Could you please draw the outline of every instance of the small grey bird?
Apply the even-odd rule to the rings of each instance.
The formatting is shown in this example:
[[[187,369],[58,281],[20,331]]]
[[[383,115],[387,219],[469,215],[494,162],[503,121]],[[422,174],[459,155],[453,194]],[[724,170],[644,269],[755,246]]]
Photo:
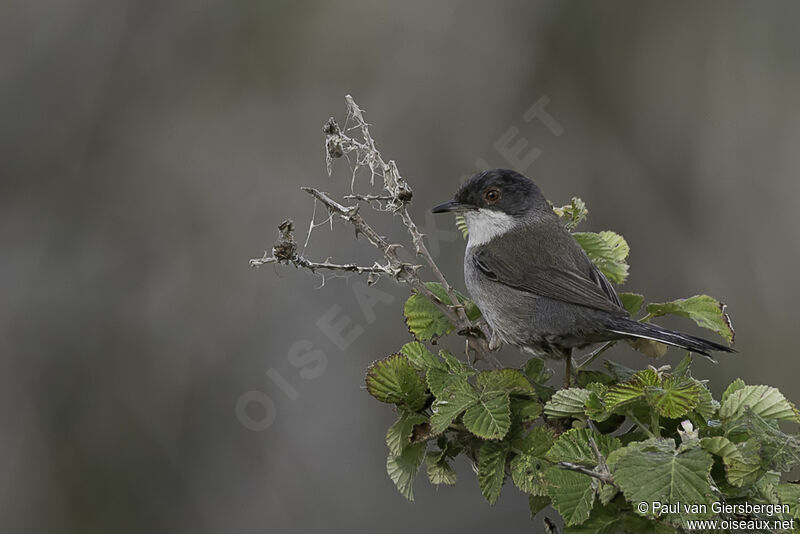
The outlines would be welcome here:
[[[571,350],[599,342],[633,338],[646,338],[708,356],[710,351],[735,352],[721,344],[630,319],[611,283],[597,268],[564,226],[534,182],[514,170],[495,169],[476,174],[460,188],[454,199],[433,208],[433,213],[454,212],[463,214],[468,228],[468,241],[464,262],[466,286],[493,331],[489,346],[494,349],[505,343],[515,345],[532,354],[567,359],[567,382],[570,376]]]

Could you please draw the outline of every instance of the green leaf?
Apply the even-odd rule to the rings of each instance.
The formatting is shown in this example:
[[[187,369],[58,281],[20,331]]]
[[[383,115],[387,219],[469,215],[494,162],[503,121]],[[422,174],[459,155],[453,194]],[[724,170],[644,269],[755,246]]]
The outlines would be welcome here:
[[[409,331],[419,340],[432,340],[452,332],[456,328],[443,313],[424,295],[415,292],[406,302],[404,308],[404,314]],[[480,317],[480,312],[473,302],[458,292],[454,292],[459,303],[463,304],[468,318],[474,320]],[[430,282],[425,285],[441,302],[450,305],[451,301],[445,288],[439,283]]]
[[[788,504],[790,508],[790,516],[796,519],[800,519],[800,484],[796,483],[778,484],[775,486],[775,490],[782,504]]]
[[[631,317],[635,316],[640,311],[644,301],[644,295],[627,292],[623,292],[618,295],[625,309]]]
[[[669,314],[682,316],[692,319],[697,325],[715,332],[725,339],[728,343],[732,343],[735,335],[729,316],[724,311],[725,305],[707,295],[699,295],[688,298],[662,303],[651,303],[647,305],[647,311],[651,316],[656,317]]]
[[[445,365],[420,342],[415,341],[405,344],[399,351],[406,356],[414,368],[418,371],[424,372],[431,368],[445,368]]]
[[[712,419],[720,407],[720,403],[714,399],[710,391],[700,382],[695,380],[695,382],[699,388],[699,397],[697,405],[694,410],[697,414],[701,416],[705,422],[707,422]]]
[[[379,401],[397,405],[416,412],[424,406],[428,396],[424,382],[406,357],[401,354],[394,354],[386,358],[374,361],[368,368],[366,378],[366,384],[368,392]]]
[[[739,487],[745,487],[754,483],[763,473],[760,456],[761,448],[758,442],[754,438],[735,445],[739,454],[733,453],[729,454],[728,459],[723,458],[728,482],[734,486]]]
[[[569,526],[564,530],[564,534],[615,534],[618,530],[618,528],[621,518],[619,511],[610,509],[607,507],[603,506],[594,508],[586,521],[579,525]],[[639,534],[640,531],[635,531]]]
[[[529,495],[528,497],[530,516],[533,520],[537,514],[551,503],[550,497],[543,496]]]
[[[423,415],[414,413],[413,414],[403,413],[400,417],[388,430],[386,436],[386,442],[391,455],[400,456],[406,448],[411,445],[411,439],[415,425],[427,422],[427,417]]]
[[[646,386],[644,390],[646,401],[663,416],[670,418],[678,418],[685,415],[697,406],[701,393],[700,388],[695,381],[689,378],[675,377],[670,376],[665,378],[660,386]]]
[[[540,496],[547,496],[546,483],[543,477],[544,472],[554,465],[546,460],[537,456],[529,454],[520,454],[515,457],[510,464],[512,479],[515,485],[522,491],[531,495]]]
[[[764,418],[800,422],[800,418],[796,409],[783,395],[779,390],[773,387],[762,385],[744,386],[731,392],[726,391],[726,397],[719,411],[722,420],[734,420],[740,418],[748,406],[757,415]]]
[[[543,408],[542,404],[535,400],[528,399],[512,398],[511,403],[512,422],[516,421],[520,423],[528,423],[533,421],[541,415]]]
[[[586,475],[555,466],[548,469],[543,475],[546,482],[546,490],[552,501],[552,505],[561,515],[567,526],[581,524],[589,518],[594,503],[596,490],[592,478]]]
[[[509,451],[509,444],[506,442],[498,442],[486,441],[480,448],[478,458],[478,479],[480,488],[483,495],[490,504],[494,504],[499,497],[505,476],[506,457]]]
[[[476,374],[475,370],[445,350],[441,350],[440,355],[444,360],[443,366],[430,367],[426,375],[426,380],[431,391],[437,398],[441,396],[445,390],[455,383],[465,382],[467,378]]]
[[[387,459],[387,472],[390,478],[395,484],[398,490],[404,497],[410,501],[414,501],[413,490],[413,483],[425,455],[426,446],[423,442],[406,448],[402,454],[397,456],[390,454]]]
[[[527,393],[534,394],[534,388],[521,371],[514,369],[495,369],[497,370],[483,371],[476,376],[476,384],[480,390],[486,393],[499,392],[497,393],[516,394]]]
[[[589,390],[580,388],[569,388],[557,391],[549,401],[545,404],[544,413],[550,417],[559,418],[578,417],[582,417],[585,412],[584,404],[590,394]]]
[[[598,465],[597,458],[589,442],[590,436],[594,441],[605,459],[611,452],[621,447],[621,443],[617,437],[600,434],[592,430],[585,429],[572,429],[560,435],[546,455],[546,459],[555,463],[562,462],[570,462],[593,468]]]
[[[532,357],[523,366],[522,371],[528,379],[529,381],[537,383],[544,384],[554,375],[553,371],[545,366],[545,362],[543,358],[539,357]]]
[[[511,425],[511,413],[509,395],[493,392],[486,394],[482,394],[477,401],[464,412],[463,419],[464,424],[471,433],[483,439],[502,439],[507,433]]]
[[[428,454],[427,459],[427,474],[429,479],[432,484],[437,485],[445,484],[446,485],[455,485],[457,478],[456,472],[447,460],[445,455],[441,453],[440,457]]]
[[[726,402],[729,396],[733,393],[739,390],[744,388],[746,385],[744,381],[740,378],[735,379],[727,388],[722,397],[722,403]]]
[[[800,438],[788,435],[780,430],[776,422],[763,418],[749,408],[746,408],[746,412],[742,419],[750,433],[761,445],[761,466],[769,470],[788,471],[800,464]]]
[[[721,436],[701,438],[700,443],[703,449],[721,458],[725,467],[726,477],[731,484],[738,487],[752,484],[760,476],[761,472],[759,453],[760,449],[757,443],[753,441],[740,444],[735,444],[725,437]]]
[[[451,385],[442,393],[432,405],[432,414],[430,421],[432,432],[438,434],[445,431],[454,420],[466,410],[478,402],[478,393],[466,380],[462,380]]]
[[[556,438],[554,432],[549,427],[543,426],[537,426],[532,428],[525,436],[513,442],[513,446],[525,454],[537,457],[544,457],[547,452],[554,445]]]
[[[703,448],[712,454],[716,455],[723,459],[743,461],[743,457],[738,448],[728,438],[721,436],[716,436],[714,437],[705,437],[700,440],[701,447]]]
[[[599,233],[585,232],[577,232],[572,234],[598,268],[610,281],[616,284],[622,284],[627,279],[629,267],[625,261],[630,251],[629,246],[621,235],[610,231],[604,231]]]
[[[635,442],[610,454],[607,461],[615,481],[621,489],[628,501],[633,503],[646,502],[705,504],[708,510],[707,514],[668,514],[667,518],[676,525],[689,518],[706,518],[711,516],[711,503],[715,501],[708,479],[713,462],[712,457],[700,447],[682,451],[676,448],[674,440],[654,438],[643,442]],[[652,515],[652,507],[647,513]]]
[[[661,380],[657,373],[651,369],[645,369],[634,374],[629,381],[623,384],[618,384],[610,388],[603,399],[608,409],[613,410],[629,405],[634,402],[643,399],[645,393],[645,389],[649,387],[659,387],[661,384]]]
[[[577,197],[572,197],[570,204],[559,207],[553,207],[554,212],[560,217],[567,230],[571,232],[588,216],[588,210],[583,200]]]

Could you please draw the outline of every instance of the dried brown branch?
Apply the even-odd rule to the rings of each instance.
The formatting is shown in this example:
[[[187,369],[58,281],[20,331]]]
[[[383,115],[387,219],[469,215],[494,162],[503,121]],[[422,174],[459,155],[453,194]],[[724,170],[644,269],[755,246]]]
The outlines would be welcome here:
[[[446,289],[448,302],[443,302],[426,285],[417,273],[422,266],[400,261],[397,250],[403,245],[387,242],[360,214],[358,205],[346,206],[333,199],[329,194],[310,187],[300,188],[326,207],[331,217],[343,220],[355,227],[356,237],[363,235],[379,250],[387,261],[385,265],[362,266],[349,263],[314,262],[299,254],[293,238],[291,221],[287,221],[280,226],[281,237],[272,250],[271,256],[265,252],[264,257],[250,260],[250,264],[255,267],[272,263],[286,263],[312,271],[325,270],[369,274],[371,282],[378,276],[386,276],[407,284],[415,291],[426,296],[456,327],[459,334],[467,338],[467,354],[473,354],[476,359],[489,356],[488,331],[484,322],[474,324],[469,320],[453,289],[434,260],[425,243],[424,236],[414,222],[407,208],[413,196],[412,189],[402,177],[394,160],[384,160],[371,135],[362,110],[348,94],[346,99],[348,114],[347,123],[352,120],[355,124],[349,128],[342,129],[332,117],[324,125],[327,170],[330,176],[334,159],[345,157],[354,165],[351,191],[354,187],[357,171],[364,166],[370,170],[370,184],[374,184],[376,175],[382,178],[385,194],[358,194],[354,191],[344,199],[370,202],[373,209],[398,214],[410,237],[416,254],[431,271],[435,279]],[[362,139],[355,139],[346,133],[353,129],[359,130]],[[309,237],[315,226],[313,219],[309,229]]]

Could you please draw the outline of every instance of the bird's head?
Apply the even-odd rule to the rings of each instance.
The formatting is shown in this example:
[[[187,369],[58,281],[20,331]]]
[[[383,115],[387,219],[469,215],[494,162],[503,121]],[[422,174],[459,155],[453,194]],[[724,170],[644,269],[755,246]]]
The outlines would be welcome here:
[[[553,213],[541,191],[535,183],[518,172],[504,169],[493,169],[476,174],[461,186],[454,199],[432,208],[432,213],[455,212],[463,215],[470,235],[470,244],[481,244],[524,223]]]

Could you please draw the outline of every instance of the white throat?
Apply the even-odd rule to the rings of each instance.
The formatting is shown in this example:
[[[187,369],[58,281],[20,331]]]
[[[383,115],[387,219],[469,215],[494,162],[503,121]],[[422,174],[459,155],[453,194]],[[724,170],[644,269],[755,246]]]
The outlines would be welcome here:
[[[464,212],[464,218],[467,224],[468,230],[468,247],[478,246],[487,243],[493,239],[508,232],[516,227],[519,223],[516,219],[509,215],[500,211],[484,209],[478,209]]]

